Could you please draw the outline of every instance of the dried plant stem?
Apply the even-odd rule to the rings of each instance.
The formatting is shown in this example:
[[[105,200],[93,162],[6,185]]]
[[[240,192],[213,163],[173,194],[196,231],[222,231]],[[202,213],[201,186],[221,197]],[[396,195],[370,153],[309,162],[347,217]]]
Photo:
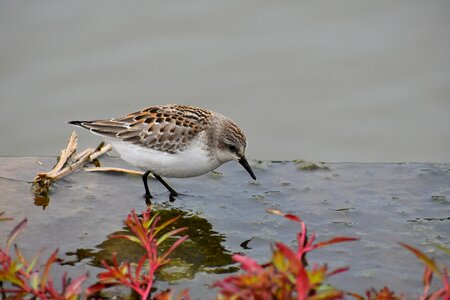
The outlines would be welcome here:
[[[75,130],[70,137],[66,148],[62,150],[58,162],[50,172],[42,173],[37,174],[33,182],[33,191],[36,197],[41,197],[48,198],[48,194],[51,184],[81,167],[86,161],[92,161],[105,153],[111,149],[111,145],[102,143],[96,148],[89,148],[83,151],[79,154],[71,161],[71,160],[75,153],[78,145],[77,141],[78,139]]]
[[[96,159],[112,149],[112,148],[111,144],[107,144],[101,143],[94,153],[90,155],[89,159],[92,161]]]
[[[76,151],[78,138],[76,132],[74,131],[70,137],[66,149],[61,150],[61,154],[57,163],[51,171],[47,173],[42,173],[37,175],[46,174],[44,175],[51,178],[53,177],[63,168],[66,163],[70,158]]]
[[[138,175],[140,176],[144,174],[144,172],[140,171],[133,170],[121,168],[107,167],[96,167],[94,168],[86,168],[85,171],[88,172],[116,172],[125,173],[133,175]]]

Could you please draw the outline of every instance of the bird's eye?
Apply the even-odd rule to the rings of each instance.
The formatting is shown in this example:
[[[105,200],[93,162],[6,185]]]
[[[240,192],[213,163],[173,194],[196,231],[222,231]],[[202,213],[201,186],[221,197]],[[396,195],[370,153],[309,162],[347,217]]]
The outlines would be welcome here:
[[[232,145],[228,145],[229,150],[232,152],[236,152],[236,146]]]

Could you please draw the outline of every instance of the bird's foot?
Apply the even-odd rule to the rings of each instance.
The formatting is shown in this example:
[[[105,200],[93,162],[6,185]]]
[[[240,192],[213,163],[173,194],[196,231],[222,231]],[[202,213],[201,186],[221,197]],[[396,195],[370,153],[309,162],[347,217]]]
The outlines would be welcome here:
[[[177,199],[175,198],[190,197],[199,197],[199,196],[187,194],[175,192],[176,193],[170,193],[169,196],[169,201],[171,202],[173,202]],[[200,197],[202,197],[201,195]]]
[[[149,206],[152,204],[151,199],[154,197],[150,194],[146,194],[148,193],[144,194],[143,196],[145,200],[146,205]]]
[[[177,199],[175,197],[179,196],[178,195],[178,193],[170,193],[169,197],[169,201],[172,202],[173,202]]]

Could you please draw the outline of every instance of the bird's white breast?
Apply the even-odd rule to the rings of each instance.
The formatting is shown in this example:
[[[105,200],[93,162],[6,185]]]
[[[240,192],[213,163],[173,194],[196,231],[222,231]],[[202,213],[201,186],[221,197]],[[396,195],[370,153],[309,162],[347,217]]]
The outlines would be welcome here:
[[[213,170],[222,164],[216,159],[214,155],[209,155],[204,143],[200,138],[195,141],[185,150],[181,152],[172,153],[155,150],[149,148],[118,140],[110,139],[109,141],[113,147],[120,155],[122,159],[135,166],[143,170],[151,172],[164,177],[172,177],[179,178],[199,176]]]

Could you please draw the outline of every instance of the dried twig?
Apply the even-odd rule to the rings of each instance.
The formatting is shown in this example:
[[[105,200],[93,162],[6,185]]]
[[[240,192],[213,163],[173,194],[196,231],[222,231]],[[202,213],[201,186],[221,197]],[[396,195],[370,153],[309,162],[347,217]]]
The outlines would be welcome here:
[[[95,152],[91,155],[90,156],[90,161],[92,161],[96,159],[107,152],[111,150],[112,148],[111,144],[106,144],[102,143],[97,147],[96,152]]]
[[[72,160],[77,148],[77,133],[74,131],[69,139],[67,147],[61,151],[61,154],[57,163],[51,171],[46,173],[38,173],[34,180],[32,188],[35,195],[35,201],[44,206],[48,205],[48,195],[51,184],[81,167],[86,161],[92,161],[105,153],[111,149],[111,145],[102,143],[96,148],[89,148],[80,153]]]
[[[121,168],[109,167],[97,167],[93,168],[86,168],[85,171],[88,172],[116,172],[125,173],[133,175],[140,175],[140,176],[144,174],[144,172],[133,170]]]

